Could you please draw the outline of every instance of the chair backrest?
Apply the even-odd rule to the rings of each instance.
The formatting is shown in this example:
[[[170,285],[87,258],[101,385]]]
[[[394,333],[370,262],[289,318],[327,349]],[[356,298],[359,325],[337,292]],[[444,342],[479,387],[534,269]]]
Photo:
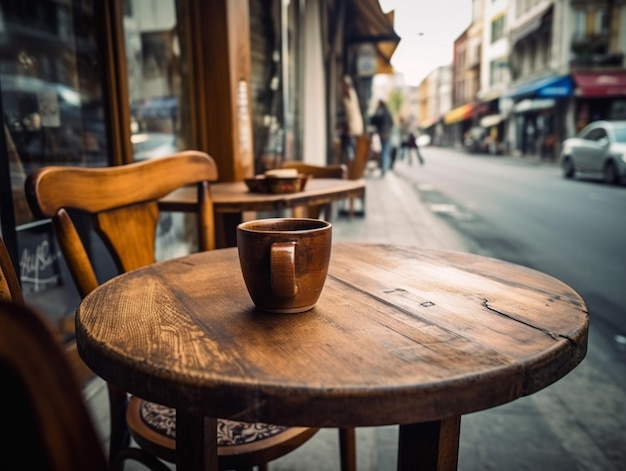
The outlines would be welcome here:
[[[52,218],[59,245],[81,296],[85,296],[98,286],[95,270],[68,210],[73,209],[91,214],[95,231],[101,236],[120,273],[148,265],[156,261],[155,252],[156,232],[159,215],[158,200],[178,188],[196,184],[198,192],[198,246],[200,250],[209,250],[215,247],[213,208],[209,182],[217,180],[217,168],[215,162],[208,154],[197,151],[184,151],[168,156],[121,166],[102,168],[62,167],[45,167],[28,176],[25,184],[27,199],[35,216]]]
[[[334,178],[343,179],[347,178],[347,167],[342,164],[334,164],[323,166],[304,163],[300,161],[290,161],[292,160],[282,162],[282,168],[289,168],[296,169],[300,173],[313,175],[313,177],[322,178]]]
[[[5,244],[2,238],[0,238],[0,299],[14,302],[22,304],[24,303],[20,282]]]
[[[0,372],[3,402],[6,412],[0,434],[0,453],[3,470],[42,469],[57,471],[107,470],[107,465],[101,441],[63,351],[53,334],[44,317],[22,304],[0,299]]]
[[[304,163],[300,161],[284,161],[282,164],[282,168],[289,168],[296,169],[299,173],[312,175],[315,178],[326,178],[347,179],[347,167],[342,164],[334,164],[323,166]],[[308,205],[307,210],[307,216],[313,218],[319,218],[323,215],[327,220],[331,220],[332,204],[326,203],[327,204]]]
[[[355,156],[353,160],[348,163],[348,179],[355,180],[363,177],[369,158],[371,147],[371,136],[366,134],[364,135],[357,136],[356,143]]]

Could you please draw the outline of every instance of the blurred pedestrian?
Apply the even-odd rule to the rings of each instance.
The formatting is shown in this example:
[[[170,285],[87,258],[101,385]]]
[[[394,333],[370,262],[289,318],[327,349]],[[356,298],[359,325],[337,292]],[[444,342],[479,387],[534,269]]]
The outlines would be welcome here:
[[[416,136],[414,132],[410,132],[407,139],[406,150],[408,158],[409,164],[413,165],[412,162],[411,154],[415,152],[416,156],[420,163],[420,165],[424,165],[424,159],[420,151]]]
[[[343,79],[342,84],[342,98],[345,116],[344,125],[342,131],[342,137],[343,153],[347,161],[353,160],[355,156],[356,142],[356,137],[364,134],[364,125],[357,94],[350,77],[346,75]]]
[[[371,124],[375,127],[381,143],[381,163],[380,161],[381,175],[384,177],[386,173],[390,168],[391,164],[391,158],[392,144],[391,139],[394,126],[394,121],[386,102],[381,99],[378,100],[377,107],[371,119]]]
[[[408,143],[408,139],[410,130],[409,121],[402,116],[400,116],[398,126],[399,130],[400,144],[400,149],[399,160],[403,160],[405,157]]]

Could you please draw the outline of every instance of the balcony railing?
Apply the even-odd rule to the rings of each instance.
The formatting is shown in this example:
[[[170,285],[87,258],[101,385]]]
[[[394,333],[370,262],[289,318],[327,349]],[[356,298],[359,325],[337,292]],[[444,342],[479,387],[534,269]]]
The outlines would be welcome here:
[[[574,37],[571,44],[571,49],[577,56],[586,56],[602,54],[607,54],[609,51],[609,38],[608,34],[596,34],[594,35],[588,35],[581,37]]]

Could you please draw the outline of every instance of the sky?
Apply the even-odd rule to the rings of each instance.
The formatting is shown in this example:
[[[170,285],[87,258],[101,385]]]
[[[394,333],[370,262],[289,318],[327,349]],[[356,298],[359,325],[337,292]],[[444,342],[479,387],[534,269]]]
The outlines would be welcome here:
[[[384,12],[395,10],[395,21],[394,28],[401,40],[392,58],[391,62],[396,72],[403,73],[405,82],[410,85],[417,85],[433,70],[439,66],[448,64],[452,62],[454,41],[471,23],[472,0],[378,0]]]

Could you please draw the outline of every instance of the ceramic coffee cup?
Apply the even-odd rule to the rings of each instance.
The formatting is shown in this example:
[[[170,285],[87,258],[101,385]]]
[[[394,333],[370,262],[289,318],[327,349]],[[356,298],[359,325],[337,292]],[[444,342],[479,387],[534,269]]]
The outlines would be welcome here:
[[[256,307],[266,311],[280,313],[297,313],[312,309],[318,300],[326,279],[330,258],[332,238],[332,227],[329,222],[317,219],[299,218],[274,218],[250,221],[239,224],[237,228],[237,243],[241,268],[248,291]]]

